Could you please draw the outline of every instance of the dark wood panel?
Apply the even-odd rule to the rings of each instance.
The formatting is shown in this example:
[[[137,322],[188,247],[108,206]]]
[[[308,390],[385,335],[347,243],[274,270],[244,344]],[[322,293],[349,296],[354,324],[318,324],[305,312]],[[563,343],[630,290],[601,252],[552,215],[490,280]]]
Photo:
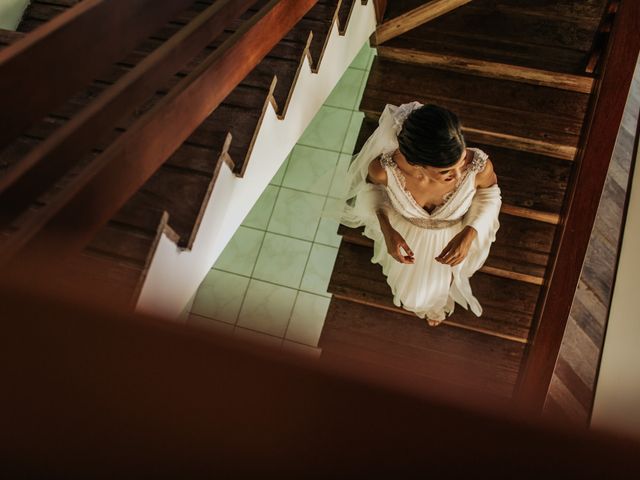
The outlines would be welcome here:
[[[146,108],[138,108],[164,81],[198,52],[234,18],[240,15],[254,0],[245,0],[241,2],[235,2],[233,8],[225,1],[218,7],[213,7],[204,12],[198,23],[188,25],[177,37],[172,37],[126,75],[115,85],[107,89],[103,85],[85,90],[82,96],[66,103],[78,108],[79,112],[56,112],[63,115],[73,116],[63,130],[57,131],[0,179],[0,187],[12,186],[3,195],[3,200],[11,205],[23,206],[46,190],[48,186],[74,165],[75,161],[108,135],[114,123],[132,114],[131,124],[152,107],[153,102],[147,102]]]
[[[501,403],[472,407],[475,397],[460,397],[457,402],[445,400],[445,394],[369,370],[364,380],[353,363],[339,366],[298,358],[262,346],[245,344],[197,328],[153,318],[111,313],[113,309],[83,301],[80,305],[3,286],[0,293],[7,323],[0,339],[0,362],[5,391],[13,393],[4,397],[2,452],[29,452],[28,463],[20,454],[8,455],[2,470],[16,472],[16,477],[45,476],[53,468],[64,477],[95,477],[95,465],[101,464],[101,473],[108,478],[143,477],[154,471],[166,476],[257,477],[266,470],[296,472],[291,476],[331,478],[337,472],[365,472],[386,477],[414,471],[428,471],[433,477],[468,477],[470,472],[499,472],[503,478],[552,478],[632,478],[638,470],[637,444],[598,432],[577,432],[519,417]],[[247,452],[257,452],[260,461],[247,461]],[[109,415],[87,415],[87,412],[109,412]],[[80,462],[74,452],[85,452]],[[276,447],[266,449],[265,440]]]
[[[522,344],[444,325],[440,328],[431,329],[420,319],[382,310],[368,306],[334,298],[328,311],[319,345],[323,350],[323,357],[339,354],[345,358],[357,358],[386,368],[390,367],[416,376],[416,381],[428,382],[433,381],[446,384],[463,386],[481,392],[509,398],[514,384],[523,350]]]
[[[5,98],[0,116],[0,146],[5,145],[33,122],[41,118],[56,106],[64,102],[66,97],[84,86],[102,70],[120,58],[133,47],[189,4],[190,0],[180,0],[172,2],[162,2],[151,7],[152,1],[130,2],[122,0],[113,0],[109,2],[89,2],[68,10],[59,18],[59,22],[49,23],[32,35],[27,36],[24,41],[4,49],[0,53],[0,91],[12,91],[12,96]],[[49,88],[42,88],[42,78],[47,78]],[[13,78],[21,78],[21,82],[15,83]],[[108,34],[115,31],[120,32],[116,36]]]

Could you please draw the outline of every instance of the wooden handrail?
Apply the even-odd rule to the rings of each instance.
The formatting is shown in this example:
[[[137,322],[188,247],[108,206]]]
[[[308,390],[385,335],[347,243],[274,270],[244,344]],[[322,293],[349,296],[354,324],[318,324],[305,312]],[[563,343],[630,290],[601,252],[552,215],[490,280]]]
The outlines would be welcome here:
[[[113,125],[119,120],[132,112],[162,86],[162,82],[182,68],[251,6],[255,4],[257,0],[221,0],[216,2],[179,31],[82,110],[26,155],[0,177],[0,217],[5,222],[12,220],[25,210],[34,199],[66,172],[86,153],[103,139],[112,134]]]
[[[47,204],[20,217],[17,230],[3,238],[0,260],[11,260],[11,264],[23,262],[26,276],[33,274],[41,263],[61,263],[66,256],[84,247],[92,237],[173,153],[224,99],[306,13],[318,0],[271,0],[155,105],[139,119],[87,167],[66,184],[64,189]],[[21,249],[24,255],[16,255]]]
[[[470,2],[472,0],[432,0],[406,13],[385,22],[377,28],[375,36],[376,43],[379,45],[389,40],[398,36],[463,5]]]
[[[58,106],[68,97],[124,56],[137,44],[191,4],[193,0],[83,0],[0,52],[0,92],[11,92],[3,100],[0,116],[0,149],[26,128]],[[43,79],[47,79],[47,88],[42,88]]]
[[[535,414],[541,413],[549,387],[584,260],[604,184],[640,48],[640,2],[633,0],[623,0],[616,16],[607,51],[602,76],[597,82],[583,133],[582,153],[568,187],[566,205],[554,244],[555,257],[551,266],[550,280],[543,292],[539,320],[516,392],[516,399],[522,407]]]

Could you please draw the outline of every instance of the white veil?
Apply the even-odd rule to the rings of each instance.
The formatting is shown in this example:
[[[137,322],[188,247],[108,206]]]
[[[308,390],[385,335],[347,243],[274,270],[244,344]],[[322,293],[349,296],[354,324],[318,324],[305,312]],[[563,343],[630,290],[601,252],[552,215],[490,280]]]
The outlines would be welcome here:
[[[379,125],[367,140],[359,152],[355,154],[346,174],[345,184],[347,188],[339,203],[339,209],[328,207],[324,210],[322,216],[332,218],[349,227],[355,228],[363,225],[374,228],[378,224],[376,214],[377,209],[390,207],[386,191],[383,186],[366,182],[369,165],[373,159],[386,152],[394,152],[398,147],[397,135],[400,131],[405,120],[412,111],[422,106],[420,102],[415,101],[398,106],[387,104],[379,120]],[[382,236],[380,231],[376,237]]]

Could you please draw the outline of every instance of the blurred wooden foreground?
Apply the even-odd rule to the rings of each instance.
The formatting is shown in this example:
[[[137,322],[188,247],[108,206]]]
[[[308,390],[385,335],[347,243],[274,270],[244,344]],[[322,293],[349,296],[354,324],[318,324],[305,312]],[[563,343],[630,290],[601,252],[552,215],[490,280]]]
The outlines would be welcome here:
[[[500,476],[538,478],[546,474],[609,478],[639,471],[639,446],[620,439],[577,431],[561,431],[550,425],[521,420],[518,413],[499,408],[469,409],[462,402],[431,398],[396,379],[385,378],[364,370],[294,357],[258,345],[246,344],[165,320],[118,312],[86,296],[70,298],[83,292],[47,292],[35,282],[30,289],[2,285],[0,292],[3,332],[0,338],[2,397],[0,412],[0,465],[14,476],[51,477],[55,476],[180,475],[231,473],[238,475],[262,472],[316,476],[378,472],[398,473],[420,470],[435,474],[462,475],[466,470]]]

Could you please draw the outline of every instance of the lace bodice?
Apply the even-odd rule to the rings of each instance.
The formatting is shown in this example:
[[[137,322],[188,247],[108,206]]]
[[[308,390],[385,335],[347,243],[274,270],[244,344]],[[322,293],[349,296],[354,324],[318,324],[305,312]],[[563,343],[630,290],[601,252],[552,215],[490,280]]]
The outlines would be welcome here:
[[[470,206],[476,190],[475,185],[475,175],[484,169],[489,155],[477,148],[469,148],[474,154],[472,159],[467,166],[454,189],[445,196],[442,203],[434,208],[431,214],[418,204],[413,196],[406,188],[406,180],[403,173],[392,158],[392,152],[385,152],[380,157],[380,162],[387,173],[387,183],[386,190],[392,207],[401,215],[414,224],[427,228],[444,228],[460,221]]]

